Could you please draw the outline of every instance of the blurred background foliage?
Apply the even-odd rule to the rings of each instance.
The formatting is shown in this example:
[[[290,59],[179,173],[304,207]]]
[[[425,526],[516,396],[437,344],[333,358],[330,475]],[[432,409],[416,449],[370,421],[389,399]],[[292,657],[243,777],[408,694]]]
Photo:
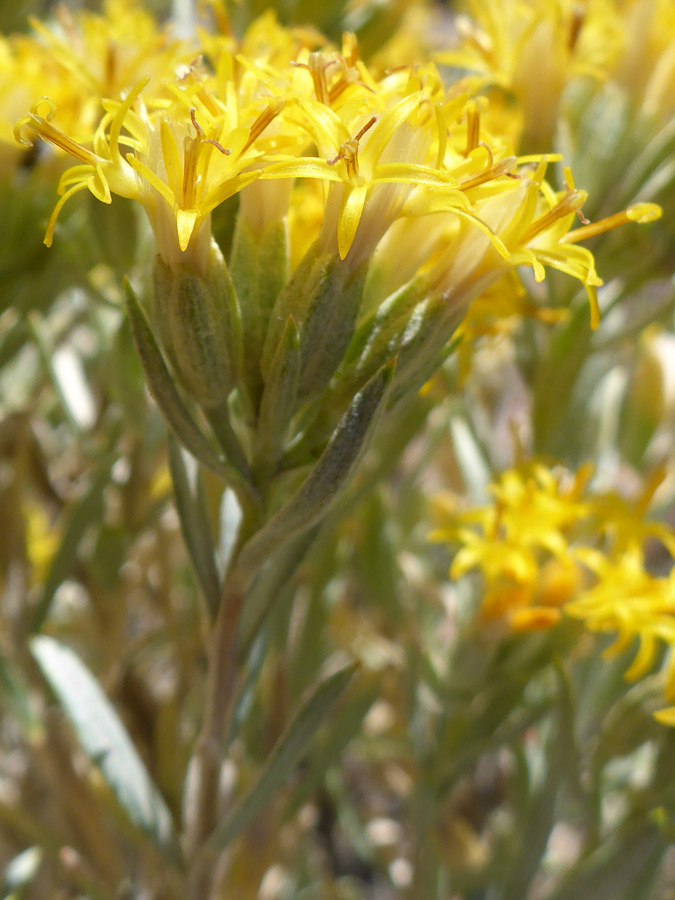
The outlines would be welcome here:
[[[482,332],[384,427],[350,494],[311,535],[286,550],[289,577],[256,584],[249,615],[266,617],[253,645],[243,644],[248,678],[238,701],[222,790],[250,787],[309,691],[337,664],[355,659],[360,667],[286,781],[234,840],[222,880],[222,895],[245,900],[388,898],[487,900],[666,900],[675,896],[675,731],[653,720],[664,690],[658,672],[631,686],[623,679],[635,647],[608,661],[599,652],[610,643],[569,618],[553,629],[520,633],[480,618],[481,581],[476,571],[451,582],[447,574],[454,548],[428,541],[437,520],[429,499],[447,491],[469,504],[485,503],[489,481],[523,457],[541,457],[574,469],[591,459],[602,487],[636,495],[652,469],[666,469],[655,503],[659,519],[673,525],[673,418],[673,119],[648,135],[615,84],[570,90],[555,143],[590,196],[587,216],[598,219],[639,199],[660,202],[667,213],[659,225],[597,237],[593,249],[606,285],[602,326],[591,333],[585,301],[563,276],[525,284],[538,305],[570,314],[481,322]],[[54,175],[28,157],[0,187],[0,852],[3,897],[177,897],[174,870],[133,821],[68,715],[55,704],[28,643],[40,632],[71,648],[106,692],[173,820],[179,820],[186,767],[200,724],[206,659],[199,582],[183,543],[173,497],[165,424],[146,392],[122,303],[122,275],[142,266],[148,254],[148,230],[129,203],[116,198],[110,210],[81,193],[64,212],[59,241],[49,251],[42,245],[43,227],[54,201]],[[365,55],[375,54],[400,25],[408,3],[309,3],[299,0],[275,7],[282,22],[309,24],[336,40],[345,27],[357,31]],[[215,536],[230,507],[221,483],[206,471],[199,476],[207,523]],[[2,32],[28,29],[28,15],[49,16],[52,3],[0,2]],[[230,4],[237,32],[269,6],[254,1]],[[650,572],[667,573],[673,563],[659,544],[647,551]],[[217,234],[231,234],[236,201],[218,211]],[[450,34],[448,6],[433,11]],[[171,15],[168,3],[147,3],[159,16]]]

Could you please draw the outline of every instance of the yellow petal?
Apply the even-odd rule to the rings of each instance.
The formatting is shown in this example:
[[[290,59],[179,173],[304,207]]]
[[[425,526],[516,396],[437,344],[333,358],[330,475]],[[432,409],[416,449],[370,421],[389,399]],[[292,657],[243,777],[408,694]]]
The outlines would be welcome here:
[[[337,229],[339,258],[344,259],[352,245],[364,207],[368,186],[364,184],[353,188],[345,187],[343,194]]]
[[[179,151],[172,131],[166,119],[162,118],[160,124],[160,134],[163,159],[167,175],[167,180],[170,188],[175,196],[180,196],[182,189],[182,177],[183,167],[181,163]]]
[[[185,252],[189,244],[199,213],[197,209],[186,209],[177,208],[176,214],[177,231],[180,249]]]
[[[654,713],[654,718],[662,724],[669,726],[675,726],[675,707],[668,707]]]

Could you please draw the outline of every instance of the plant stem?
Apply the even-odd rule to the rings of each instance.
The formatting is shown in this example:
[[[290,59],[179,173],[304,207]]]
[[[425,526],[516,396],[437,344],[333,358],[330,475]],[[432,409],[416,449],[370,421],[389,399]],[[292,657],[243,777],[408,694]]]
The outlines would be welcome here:
[[[209,895],[216,860],[210,860],[206,866],[199,852],[216,824],[220,775],[225,741],[232,715],[240,667],[237,663],[235,649],[236,633],[246,594],[244,578],[235,566],[224,584],[221,602],[211,638],[209,653],[204,721],[190,766],[188,796],[186,807],[186,857],[191,863],[189,897],[193,900],[206,900]]]

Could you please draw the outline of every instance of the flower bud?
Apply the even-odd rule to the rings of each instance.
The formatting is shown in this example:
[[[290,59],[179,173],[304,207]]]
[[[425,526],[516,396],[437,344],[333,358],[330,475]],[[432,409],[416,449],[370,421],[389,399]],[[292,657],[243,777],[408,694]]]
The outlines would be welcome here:
[[[153,313],[154,321],[168,357],[182,385],[199,404],[207,408],[214,408],[225,401],[234,386],[240,367],[241,345],[241,330],[238,305],[230,277],[219,249],[212,243],[204,276],[185,264],[169,265],[158,255],[155,259],[153,271]]]

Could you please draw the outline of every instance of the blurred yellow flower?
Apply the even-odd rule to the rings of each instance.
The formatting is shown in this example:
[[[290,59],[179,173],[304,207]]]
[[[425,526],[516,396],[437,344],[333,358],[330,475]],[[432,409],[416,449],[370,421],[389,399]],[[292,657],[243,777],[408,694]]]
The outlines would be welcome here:
[[[513,95],[523,114],[523,144],[533,149],[549,150],[557,122],[560,100],[564,88],[570,80],[581,75],[604,79],[608,65],[618,57],[623,37],[620,19],[611,0],[480,0],[468,0],[468,16],[460,16],[457,22],[457,46],[436,56],[439,62],[475,72],[486,87],[498,87]]]
[[[657,662],[659,645],[666,645],[665,698],[675,702],[675,565],[668,576],[658,577],[649,572],[644,553],[648,541],[659,540],[675,560],[675,533],[663,524],[647,518],[648,507],[664,473],[657,469],[633,503],[612,492],[594,494],[588,486],[592,468],[584,465],[574,476],[534,462],[503,472],[491,486],[492,503],[460,511],[439,499],[435,501],[436,515],[445,525],[432,533],[431,538],[458,547],[449,574],[454,580],[475,569],[481,574],[483,587],[480,612],[483,622],[505,622],[513,632],[547,628],[560,621],[561,612],[582,621],[590,632],[618,634],[614,643],[605,653],[609,656],[625,651],[636,638],[639,649],[625,676],[629,681],[642,677]],[[675,725],[675,706],[657,714],[661,720]]]

